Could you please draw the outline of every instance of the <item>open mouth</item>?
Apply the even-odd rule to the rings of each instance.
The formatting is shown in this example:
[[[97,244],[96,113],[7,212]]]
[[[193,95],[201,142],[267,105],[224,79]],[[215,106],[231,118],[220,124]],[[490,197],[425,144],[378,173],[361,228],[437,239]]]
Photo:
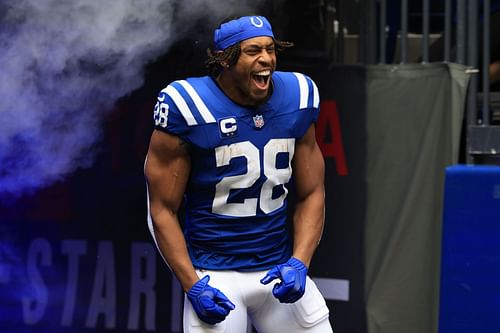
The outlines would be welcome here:
[[[267,89],[269,82],[271,74],[271,71],[269,70],[263,70],[252,75],[253,80],[259,89]]]

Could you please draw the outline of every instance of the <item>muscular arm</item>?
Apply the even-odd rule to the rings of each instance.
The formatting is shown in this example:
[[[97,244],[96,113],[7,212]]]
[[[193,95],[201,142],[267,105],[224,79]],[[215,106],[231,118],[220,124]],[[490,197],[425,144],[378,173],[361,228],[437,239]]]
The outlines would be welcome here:
[[[297,201],[293,218],[294,234],[294,241],[293,256],[299,259],[309,267],[313,255],[322,235],[324,223],[324,160],[315,138],[315,126],[312,124],[302,139],[297,143],[293,162],[293,166],[297,197]]]
[[[180,282],[185,292],[189,290],[194,283],[199,280],[188,254],[183,232],[179,223],[177,213],[183,197],[190,171],[190,159],[187,145],[179,138],[160,131],[155,130],[152,135],[145,165],[145,174],[148,186],[150,205],[150,212],[153,222],[155,237],[162,255]]]

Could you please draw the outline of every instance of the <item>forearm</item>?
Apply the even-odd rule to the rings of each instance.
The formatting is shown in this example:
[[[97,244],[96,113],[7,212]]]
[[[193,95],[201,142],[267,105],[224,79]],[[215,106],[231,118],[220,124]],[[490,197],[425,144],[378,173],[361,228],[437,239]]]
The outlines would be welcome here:
[[[299,259],[309,267],[313,255],[320,241],[324,225],[324,191],[322,186],[318,190],[312,193],[301,201],[297,203],[293,219],[294,229],[294,237],[293,256]]]
[[[179,138],[160,131],[154,131],[151,139],[145,166],[145,174],[147,182],[149,205],[149,213],[152,219],[154,236],[160,251],[163,257],[186,292],[198,279],[195,270],[190,259],[181,226],[178,220],[177,213],[182,201],[190,171],[190,158],[187,146]]]
[[[313,255],[319,243],[323,231],[324,221],[325,202],[324,179],[324,161],[320,150],[315,140],[315,132],[314,125],[311,125],[304,137],[298,142],[294,159],[294,170],[297,198],[297,202],[293,218],[294,232],[294,239],[293,256],[302,261],[307,266],[309,266]]]
[[[189,256],[184,236],[176,216],[167,212],[162,212],[153,217],[154,223],[153,222],[155,236],[160,252],[170,268],[179,281],[184,291],[189,290],[194,283],[199,280]]]

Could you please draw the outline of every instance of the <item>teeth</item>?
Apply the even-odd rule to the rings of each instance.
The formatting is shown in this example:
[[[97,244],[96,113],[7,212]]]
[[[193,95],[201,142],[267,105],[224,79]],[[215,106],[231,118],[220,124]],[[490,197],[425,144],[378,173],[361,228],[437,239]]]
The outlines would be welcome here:
[[[267,76],[271,74],[271,71],[269,70],[265,70],[258,72],[254,75]]]

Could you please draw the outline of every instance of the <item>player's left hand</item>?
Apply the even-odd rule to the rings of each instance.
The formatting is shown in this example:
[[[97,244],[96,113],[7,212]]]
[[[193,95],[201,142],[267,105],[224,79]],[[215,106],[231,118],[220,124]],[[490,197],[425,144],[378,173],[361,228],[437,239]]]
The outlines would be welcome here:
[[[292,256],[286,263],[277,265],[268,272],[265,277],[260,280],[261,283],[266,285],[276,279],[280,279],[282,281],[275,284],[272,291],[274,296],[282,303],[293,303],[302,297],[305,291],[306,279],[308,269],[303,262]]]

